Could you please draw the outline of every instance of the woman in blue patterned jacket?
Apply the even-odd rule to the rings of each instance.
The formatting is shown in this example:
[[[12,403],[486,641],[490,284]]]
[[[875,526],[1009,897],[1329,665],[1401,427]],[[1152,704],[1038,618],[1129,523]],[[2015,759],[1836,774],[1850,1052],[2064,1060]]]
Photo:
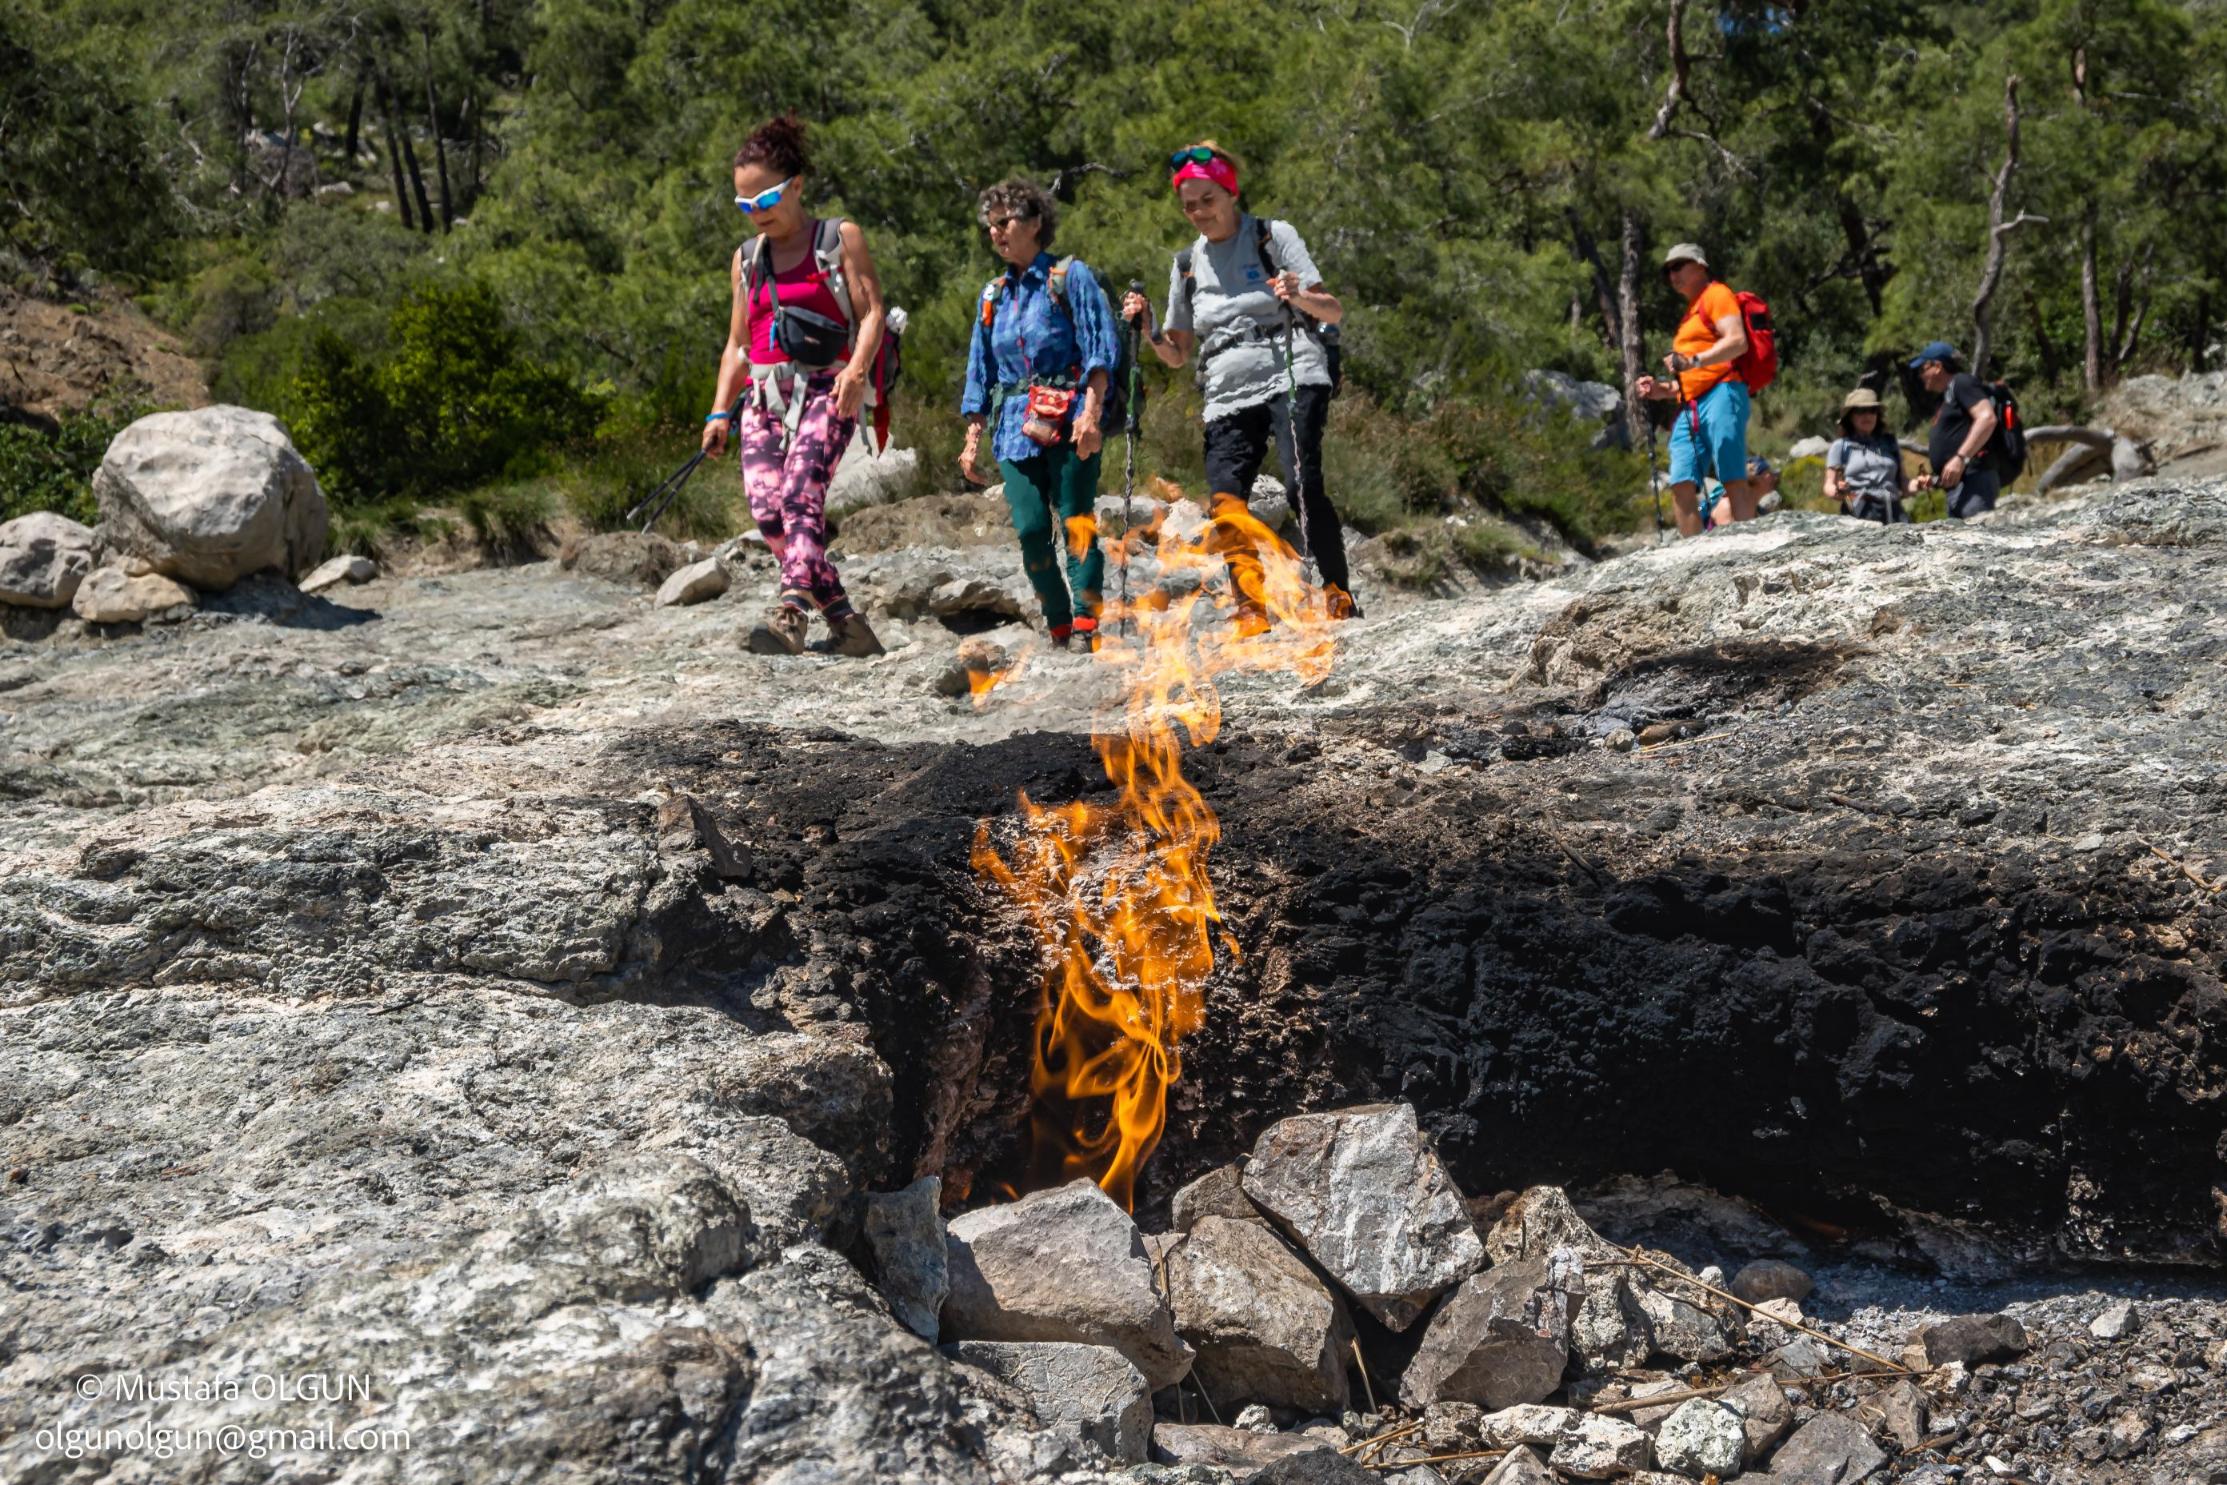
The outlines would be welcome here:
[[[1051,255],[1057,206],[1046,192],[1025,180],[1009,179],[981,193],[980,213],[993,249],[1008,266],[984,291],[970,348],[962,411],[969,423],[959,464],[966,479],[987,485],[980,458],[986,425],[1030,579],[1054,643],[1064,647],[1076,636],[1091,644],[1097,633],[1104,559],[1096,538],[1096,505],[1107,386],[1118,355],[1116,323],[1103,288],[1085,263]],[[1064,581],[1057,545],[1065,545]]]

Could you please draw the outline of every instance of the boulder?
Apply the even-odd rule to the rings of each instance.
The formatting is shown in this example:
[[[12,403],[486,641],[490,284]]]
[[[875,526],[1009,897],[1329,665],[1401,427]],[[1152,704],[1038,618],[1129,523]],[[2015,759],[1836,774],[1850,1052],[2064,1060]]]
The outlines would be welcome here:
[[[1622,1258],[1620,1250],[1600,1237],[1576,1210],[1560,1187],[1542,1186],[1527,1189],[1510,1202],[1483,1237],[1483,1245],[1490,1262],[1499,1264],[1522,1258],[1545,1257],[1556,1248],[1575,1247],[1589,1262]]]
[[[1153,1428],[1151,1450],[1153,1458],[1162,1464],[1214,1466],[1246,1479],[1279,1460],[1296,1455],[1330,1450],[1330,1446],[1321,1440],[1303,1435],[1265,1434],[1220,1425],[1161,1422]]]
[[[1914,1334],[1912,1345],[1922,1351],[1925,1366],[1938,1366],[1957,1361],[1967,1366],[2008,1360],[2027,1351],[2028,1339],[2021,1322],[2004,1314],[1960,1316],[1925,1326]]]
[[[1115,1347],[1136,1367],[1155,1391],[1180,1379],[1189,1369],[1192,1351],[1175,1334],[1173,1319],[1132,1219],[1092,1182],[1080,1180],[1012,1202],[966,1213],[950,1223],[946,1241],[950,1291],[942,1313],[941,1334],[956,1340],[1066,1341]]]
[[[1857,1420],[1893,1441],[1902,1451],[1915,1450],[1926,1438],[1928,1407],[1924,1393],[1912,1379],[1903,1378],[1881,1385],[1854,1410]]]
[[[1653,1352],[1684,1362],[1718,1361],[1732,1353],[1733,1341],[1725,1322],[1706,1308],[1641,1282],[1631,1281],[1629,1287],[1646,1321]]]
[[[686,549],[655,532],[619,531],[588,535],[566,543],[558,555],[561,569],[631,586],[656,587],[691,560]]]
[[[193,592],[174,580],[156,573],[128,577],[122,568],[106,567],[94,570],[76,588],[72,601],[72,612],[89,623],[107,624],[168,621],[190,614],[196,602]]]
[[[872,454],[862,436],[853,439],[829,482],[825,502],[826,514],[836,516],[901,499],[920,487],[920,471],[918,450],[885,448],[879,455]]]
[[[1251,1476],[1252,1485],[1384,1485],[1397,1476],[1379,1476],[1329,1447],[1286,1456]]]
[[[328,559],[299,581],[301,592],[312,593],[343,584],[358,584],[370,581],[378,575],[377,565],[369,558],[356,554],[344,554]]]
[[[1624,422],[1624,396],[1614,385],[1581,380],[1565,372],[1536,368],[1523,374],[1522,385],[1525,397],[1542,408],[1562,411],[1578,422],[1595,427],[1592,448],[1629,447],[1629,431]]]
[[[1405,1331],[1435,1297],[1480,1267],[1484,1253],[1460,1195],[1420,1131],[1412,1105],[1386,1104],[1284,1119],[1263,1132],[1242,1175],[1242,1189],[1357,1301],[1391,1330]]]
[[[1556,1442],[1548,1462],[1562,1474],[1580,1479],[1611,1479],[1648,1469],[1652,1460],[1652,1442],[1644,1431],[1622,1420],[1602,1415],[1584,1415]]]
[[[1418,1408],[1440,1400],[1469,1401],[1493,1411],[1542,1400],[1559,1386],[1569,1357],[1556,1314],[1564,1298],[1548,1286],[1547,1264],[1540,1259],[1523,1259],[1468,1277],[1433,1316],[1400,1382],[1401,1401]]]
[[[864,1231],[879,1288],[900,1323],[932,1343],[938,1339],[940,1313],[949,1290],[946,1237],[940,1211],[941,1179],[931,1174],[896,1192],[868,1194],[864,1200]]]
[[[1759,1305],[1775,1300],[1802,1301],[1813,1292],[1814,1284],[1809,1275],[1794,1265],[1779,1260],[1767,1259],[1749,1263],[1741,1268],[1729,1285],[1730,1293],[1749,1303]]]
[[[1772,1458],[1770,1473],[1763,1478],[1773,1485],[1853,1485],[1872,1476],[1887,1460],[1865,1427],[1845,1416],[1830,1413],[1816,1416],[1794,1433]]]
[[[1535,1450],[1527,1447],[1519,1447],[1512,1450],[1484,1477],[1483,1485],[1557,1485],[1557,1477]]]
[[[2096,1340],[2108,1343],[2123,1340],[2136,1333],[2140,1326],[2139,1314],[2130,1301],[2118,1301],[2108,1306],[2089,1323],[2088,1332]],[[4,536],[0,536],[0,545],[4,545]]]
[[[1744,1465],[1751,1467],[1762,1463],[1793,1425],[1793,1409],[1780,1382],[1767,1374],[1754,1374],[1720,1394],[1717,1401],[1741,1414],[1745,1439]]]
[[[655,597],[655,606],[662,607],[693,605],[724,594],[730,586],[729,574],[717,558],[706,558],[678,568],[662,582]]]
[[[0,604],[36,608],[66,608],[95,562],[96,538],[93,530],[52,511],[35,511],[0,524]]]
[[[1741,1472],[1746,1443],[1743,1417],[1737,1410],[1712,1400],[1695,1398],[1679,1406],[1662,1423],[1654,1438],[1655,1460],[1664,1470],[1697,1478],[1710,1475],[1726,1479]]]
[[[1265,1224],[1267,1220],[1258,1208],[1244,1195],[1241,1183],[1242,1162],[1232,1162],[1208,1172],[1177,1191],[1170,1200],[1170,1224],[1176,1231],[1189,1232],[1201,1218],[1214,1217]]]
[[[1142,1374],[1111,1347],[1055,1342],[1010,1342],[964,1341],[943,1347],[944,1354],[958,1362],[985,1371],[1018,1390],[1045,1425],[1073,1427],[1083,1440],[1117,1462],[1128,1464],[1145,1461],[1152,1430],[1151,1396]]]
[[[1583,1416],[1575,1409],[1534,1404],[1521,1404],[1487,1414],[1479,1421],[1478,1430],[1485,1449],[1512,1448],[1527,1445],[1550,1447]]]
[[[93,480],[104,545],[113,554],[142,558],[156,571],[207,591],[222,590],[253,571],[274,570],[291,579],[319,560],[326,545],[328,510],[315,476],[275,417],[243,408],[221,405],[143,417],[116,436]]]
[[[1220,1408],[1257,1402],[1340,1415],[1349,1401],[1346,1361],[1354,1333],[1343,1305],[1276,1233],[1260,1222],[1208,1217],[1199,1220],[1167,1260],[1167,1291],[1180,1337],[1195,1348],[1194,1373]]]

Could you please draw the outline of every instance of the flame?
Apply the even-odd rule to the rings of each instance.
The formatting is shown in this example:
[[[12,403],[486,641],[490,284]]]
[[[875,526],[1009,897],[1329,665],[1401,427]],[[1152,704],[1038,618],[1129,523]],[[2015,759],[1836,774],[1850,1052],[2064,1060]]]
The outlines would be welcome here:
[[[986,820],[977,829],[972,864],[1019,906],[1042,952],[1045,965],[1034,1033],[1031,1186],[1088,1175],[1126,1208],[1133,1206],[1135,1182],[1164,1130],[1168,1089],[1181,1077],[1180,1042],[1199,1029],[1221,921],[1207,867],[1221,831],[1217,815],[1181,768],[1184,751],[1213,741],[1223,721],[1216,677],[1234,670],[1294,672],[1309,684],[1328,674],[1334,654],[1324,593],[1305,581],[1297,555],[1232,496],[1216,496],[1206,528],[1191,540],[1171,539],[1160,520],[1124,534],[1111,558],[1125,564],[1143,541],[1157,546],[1164,575],[1188,574],[1197,581],[1164,582],[1128,605],[1107,608],[1098,661],[1124,669],[1124,696],[1118,730],[1102,726],[1093,744],[1117,792],[1113,802],[1040,806],[1021,793],[1018,836],[1001,852]],[[1197,627],[1194,612],[1203,601],[1235,613],[1226,627]]]

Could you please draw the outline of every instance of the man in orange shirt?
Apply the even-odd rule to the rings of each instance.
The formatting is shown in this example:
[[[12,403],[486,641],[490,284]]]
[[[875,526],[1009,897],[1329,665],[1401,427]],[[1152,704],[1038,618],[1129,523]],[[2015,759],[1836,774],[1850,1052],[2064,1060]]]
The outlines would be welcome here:
[[[1750,406],[1749,390],[1731,364],[1748,351],[1748,338],[1737,298],[1728,287],[1714,279],[1700,246],[1686,242],[1673,247],[1663,261],[1664,277],[1688,304],[1664,363],[1673,379],[1640,376],[1634,388],[1639,397],[1680,402],[1670,441],[1670,479],[1680,534],[1693,537],[1704,530],[1697,500],[1701,479],[1711,473],[1721,479],[1734,522],[1756,516],[1757,495],[1746,476],[1748,457],[1745,438]]]

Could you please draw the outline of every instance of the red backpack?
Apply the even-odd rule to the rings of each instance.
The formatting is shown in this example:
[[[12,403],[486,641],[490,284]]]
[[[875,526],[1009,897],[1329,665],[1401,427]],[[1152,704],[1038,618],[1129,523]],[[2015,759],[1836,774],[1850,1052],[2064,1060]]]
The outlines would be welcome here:
[[[1734,291],[1747,341],[1747,349],[1730,366],[1752,394],[1766,389],[1778,375],[1779,361],[1770,308],[1760,296],[1747,291]]]

